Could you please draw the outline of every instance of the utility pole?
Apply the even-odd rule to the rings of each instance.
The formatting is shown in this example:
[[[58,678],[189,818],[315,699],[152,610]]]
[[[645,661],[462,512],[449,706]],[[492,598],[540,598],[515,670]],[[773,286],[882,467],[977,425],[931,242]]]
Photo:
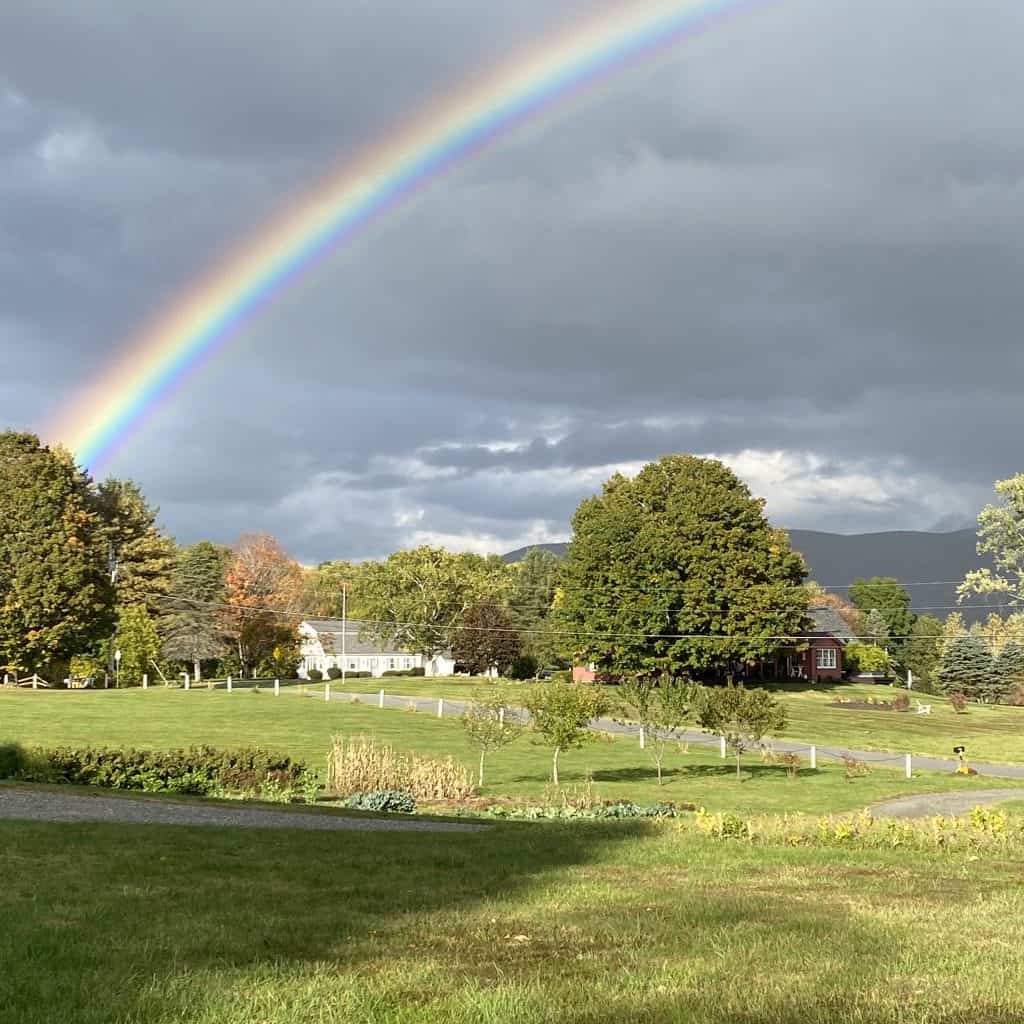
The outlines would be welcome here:
[[[108,570],[112,587],[115,593],[115,610],[116,608],[116,587],[119,565],[113,542],[108,544]],[[112,673],[117,677],[116,684],[119,683],[119,661],[120,651],[115,656],[116,634],[116,623],[115,632],[110,641],[110,649],[108,657],[108,667],[107,672],[108,678]]]
[[[342,623],[343,627],[342,632],[342,675],[343,689],[346,681],[347,665],[347,585],[342,583]]]

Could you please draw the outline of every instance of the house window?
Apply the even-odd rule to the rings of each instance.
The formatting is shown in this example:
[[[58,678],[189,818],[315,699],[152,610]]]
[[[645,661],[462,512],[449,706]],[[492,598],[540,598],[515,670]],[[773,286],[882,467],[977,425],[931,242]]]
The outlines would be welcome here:
[[[388,658],[388,664],[389,670],[395,670],[395,658]]]
[[[833,669],[837,668],[837,651],[833,648],[820,648],[816,649],[816,667],[819,669]]]

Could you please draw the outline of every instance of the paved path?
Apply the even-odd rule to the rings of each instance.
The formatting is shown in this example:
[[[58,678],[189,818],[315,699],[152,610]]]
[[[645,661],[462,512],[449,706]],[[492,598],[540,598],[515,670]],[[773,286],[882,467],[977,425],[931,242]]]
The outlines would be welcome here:
[[[1017,789],[992,789],[994,790],[959,793],[936,793],[894,798],[875,805],[870,809],[875,818],[924,818],[936,816],[953,817],[969,813],[975,806],[1022,798],[1024,791]]]
[[[822,760],[838,761],[847,755],[870,764],[885,764],[894,769],[901,769],[904,765],[904,754],[881,751],[869,751],[846,748],[817,746],[817,757]],[[438,699],[404,696],[385,693],[385,708],[407,708],[412,705],[418,711],[436,715],[438,711]],[[1024,780],[1024,765],[981,763],[971,760],[971,766],[981,775],[989,777]],[[917,771],[954,772],[959,764],[958,760],[914,755],[912,759],[912,768]],[[602,717],[590,723],[593,728],[615,734],[639,737],[639,727],[633,723],[625,723]],[[702,744],[719,747],[719,738],[696,730],[683,730],[674,734],[676,739],[693,744]],[[331,700],[349,701],[356,696],[362,704],[378,706],[380,694],[336,692],[332,683]],[[807,755],[810,749],[807,743],[772,739],[771,746],[778,753],[792,752]],[[462,715],[468,705],[463,701],[444,699],[443,712],[446,717]],[[520,709],[509,709],[509,717],[524,722],[528,720],[526,712]],[[307,695],[316,698],[315,692]],[[318,699],[324,699],[321,691]]]
[[[393,831],[430,833],[479,831],[489,829],[488,825],[395,818],[367,818],[297,812],[274,811],[242,806],[230,807],[192,803],[56,793],[51,791],[0,788],[0,818],[57,822],[119,822],[123,823],[287,829],[318,831]]]

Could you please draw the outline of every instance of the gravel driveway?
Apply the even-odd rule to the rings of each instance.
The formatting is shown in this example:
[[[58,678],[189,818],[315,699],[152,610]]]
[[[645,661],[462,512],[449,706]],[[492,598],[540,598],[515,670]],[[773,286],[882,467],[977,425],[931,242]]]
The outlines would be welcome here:
[[[1019,789],[997,789],[964,793],[938,793],[901,797],[885,801],[871,807],[872,815],[877,818],[923,818],[938,815],[945,817],[959,816],[970,812],[975,806],[1000,802],[1007,800],[1020,800],[1024,795],[1024,790]]]
[[[160,800],[133,799],[0,788],[0,819],[11,819],[62,822],[118,822],[136,824],[153,824],[223,826],[246,828],[280,828],[322,831],[473,832],[489,829],[487,825],[456,823],[400,818],[366,818],[267,810],[244,806],[230,807]]]

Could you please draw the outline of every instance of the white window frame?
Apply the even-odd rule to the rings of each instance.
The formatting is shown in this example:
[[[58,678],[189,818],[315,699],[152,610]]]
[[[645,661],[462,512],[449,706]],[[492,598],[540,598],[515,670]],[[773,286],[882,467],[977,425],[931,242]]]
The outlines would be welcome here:
[[[817,669],[836,669],[838,666],[838,659],[836,649],[832,647],[818,647],[815,653],[815,665]]]

